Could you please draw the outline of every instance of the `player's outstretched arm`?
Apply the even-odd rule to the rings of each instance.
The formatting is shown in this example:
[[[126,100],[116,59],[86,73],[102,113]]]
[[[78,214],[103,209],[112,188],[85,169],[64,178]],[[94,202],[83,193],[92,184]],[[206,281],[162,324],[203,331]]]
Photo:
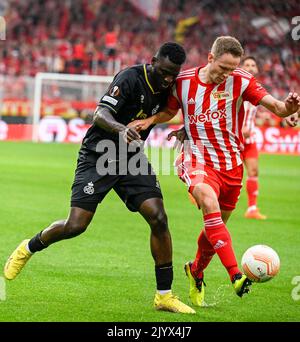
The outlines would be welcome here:
[[[121,134],[126,142],[138,141],[142,138],[141,137],[137,131],[133,128],[130,128],[122,124],[115,120],[115,119],[111,113],[108,108],[104,107],[98,106],[94,112],[93,121],[96,125],[105,130],[113,134]]]
[[[164,110],[148,118],[141,120],[135,120],[128,124],[127,127],[134,128],[137,132],[148,129],[151,125],[154,125],[160,123],[164,123],[169,121],[177,114],[177,110],[172,110],[168,108],[165,108]]]
[[[300,107],[300,97],[297,93],[293,92],[291,92],[285,100],[286,101],[281,101],[276,99],[272,96],[268,94],[261,99],[260,104],[275,114],[280,117],[286,117],[293,114],[298,111],[299,111]]]

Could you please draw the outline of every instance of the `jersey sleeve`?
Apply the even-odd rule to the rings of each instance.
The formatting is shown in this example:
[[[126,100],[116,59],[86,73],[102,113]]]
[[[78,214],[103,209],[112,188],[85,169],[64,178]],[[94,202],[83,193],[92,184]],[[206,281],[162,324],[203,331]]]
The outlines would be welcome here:
[[[181,105],[178,98],[176,89],[176,85],[174,85],[171,93],[168,98],[167,107],[172,110],[177,110],[181,108]]]
[[[259,83],[257,81],[254,77],[252,77],[249,83],[242,96],[244,101],[248,101],[254,105],[255,106],[257,106],[261,99],[268,94],[267,90]]]
[[[131,69],[127,69],[123,71],[116,75],[113,81],[110,85],[107,91],[100,100],[98,105],[106,107],[111,111],[114,116],[117,115],[126,102],[131,100],[133,93],[135,82],[134,71],[130,70]]]

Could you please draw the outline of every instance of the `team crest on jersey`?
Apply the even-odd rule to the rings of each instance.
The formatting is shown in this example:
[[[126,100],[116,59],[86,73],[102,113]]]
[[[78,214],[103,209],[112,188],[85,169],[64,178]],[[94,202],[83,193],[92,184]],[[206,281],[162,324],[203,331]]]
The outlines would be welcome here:
[[[85,186],[83,190],[84,192],[85,193],[89,195],[92,195],[94,192],[94,186],[93,182],[89,182],[88,185]]]
[[[214,99],[219,101],[220,100],[229,99],[230,97],[230,93],[227,91],[216,91],[212,93],[212,94],[214,98]]]
[[[111,95],[113,97],[118,96],[120,94],[120,90],[118,86],[116,86],[112,87],[109,91],[109,95]]]

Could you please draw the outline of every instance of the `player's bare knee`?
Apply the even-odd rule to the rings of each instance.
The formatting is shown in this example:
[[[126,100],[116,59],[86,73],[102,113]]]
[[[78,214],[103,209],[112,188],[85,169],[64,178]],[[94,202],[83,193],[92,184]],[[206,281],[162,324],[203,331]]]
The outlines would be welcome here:
[[[64,227],[64,232],[65,238],[71,238],[77,236],[81,234],[87,229],[87,225],[81,224],[80,222],[72,221],[67,221]]]
[[[149,222],[152,232],[155,233],[160,234],[166,232],[168,229],[168,222],[167,217],[165,213],[160,211],[156,213],[152,216]]]
[[[258,169],[256,168],[250,168],[248,172],[248,177],[258,177]]]

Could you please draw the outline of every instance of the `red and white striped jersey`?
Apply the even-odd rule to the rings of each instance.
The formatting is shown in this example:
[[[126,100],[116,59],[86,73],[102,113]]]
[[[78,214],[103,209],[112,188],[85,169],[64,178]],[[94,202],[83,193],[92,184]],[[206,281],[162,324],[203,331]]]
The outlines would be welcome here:
[[[244,110],[245,114],[244,125],[242,125],[248,129],[250,133],[250,137],[246,138],[245,141],[246,144],[251,144],[256,142],[255,129],[255,119],[257,111],[257,106],[252,105],[250,102],[246,101],[244,103]]]
[[[168,107],[173,110],[181,108],[184,116],[184,125],[189,138],[192,152],[199,162],[210,166],[217,170],[222,171],[230,170],[236,167],[242,163],[241,152],[243,145],[242,127],[244,119],[244,112],[243,101],[248,101],[255,105],[268,93],[256,80],[250,73],[238,68],[221,84],[205,84],[198,78],[199,70],[203,67],[198,67],[181,72],[177,77],[172,94],[169,98]]]

